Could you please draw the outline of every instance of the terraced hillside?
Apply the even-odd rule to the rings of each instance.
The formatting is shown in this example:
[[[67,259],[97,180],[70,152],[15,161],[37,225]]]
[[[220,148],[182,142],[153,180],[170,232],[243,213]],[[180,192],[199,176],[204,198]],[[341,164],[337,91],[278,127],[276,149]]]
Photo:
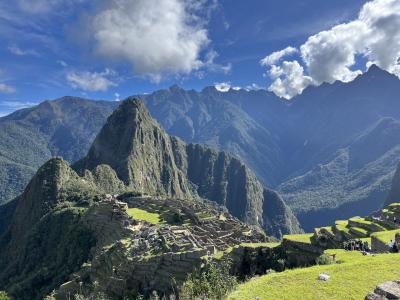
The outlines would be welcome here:
[[[334,225],[320,228],[315,228],[314,233],[293,235],[288,235],[284,236],[284,241],[288,242],[307,243],[324,248],[342,248],[345,241],[356,239],[360,239],[364,241],[368,241],[372,248],[377,247],[377,250],[382,251],[389,250],[378,246],[378,244],[381,238],[385,237],[384,242],[390,237],[386,243],[392,239],[394,240],[396,233],[400,232],[400,203],[392,203],[389,206],[366,217],[354,217],[347,220],[337,220]]]
[[[101,191],[90,177],[83,178],[78,176],[62,158],[54,158],[41,167],[26,189],[19,202],[11,223],[6,232],[0,238],[0,286],[16,299],[41,299],[55,289],[57,295],[63,299],[78,292],[89,294],[93,292],[106,294],[110,299],[120,299],[126,296],[128,292],[133,291],[145,294],[155,290],[163,294],[178,288],[195,267],[201,264],[203,256],[216,253],[242,243],[261,243],[271,241],[265,234],[241,222],[217,205],[173,198],[140,196],[131,192],[118,195],[110,195]]]
[[[299,294],[306,299],[362,299],[379,284],[389,280],[397,280],[400,276],[400,272],[397,266],[400,261],[400,255],[396,253],[391,253],[388,243],[392,240],[400,245],[400,203],[392,203],[384,209],[364,218],[360,217],[354,217],[347,220],[337,220],[334,225],[315,229],[314,233],[285,235],[280,245],[274,245],[275,249],[281,248],[284,252],[286,266],[303,266],[303,268],[292,268],[281,272],[264,275],[240,284],[236,291],[230,294],[228,299],[254,299],[258,297],[262,299],[296,299]],[[367,241],[371,247],[373,255],[364,255],[359,251],[345,251],[342,246],[346,241],[359,239],[363,242]],[[252,248],[259,248],[259,251],[269,251],[270,246],[252,244]],[[326,282],[317,279],[320,273],[328,274],[331,278]],[[325,257],[329,261],[318,265],[321,257]]]

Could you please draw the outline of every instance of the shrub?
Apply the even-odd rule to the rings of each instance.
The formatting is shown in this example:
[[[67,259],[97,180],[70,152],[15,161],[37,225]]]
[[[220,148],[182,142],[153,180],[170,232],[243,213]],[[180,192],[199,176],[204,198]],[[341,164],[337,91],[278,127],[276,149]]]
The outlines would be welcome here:
[[[316,258],[316,264],[321,265],[329,265],[334,263],[334,261],[332,257],[332,256],[329,255],[324,253],[325,254],[323,254]]]
[[[237,281],[236,277],[232,276],[229,271],[230,270],[231,262],[227,259],[225,259],[220,261],[213,259],[206,262],[204,266],[200,269],[196,269],[188,278],[184,284],[182,290],[182,299],[208,299],[219,300],[224,298],[227,294],[235,289],[237,285]]]
[[[0,291],[0,300],[10,300],[10,297],[7,295],[8,294],[2,291]]]

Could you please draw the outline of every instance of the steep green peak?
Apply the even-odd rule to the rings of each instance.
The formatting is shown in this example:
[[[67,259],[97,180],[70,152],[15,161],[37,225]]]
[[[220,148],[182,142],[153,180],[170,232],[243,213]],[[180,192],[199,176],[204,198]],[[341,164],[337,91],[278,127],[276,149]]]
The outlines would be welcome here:
[[[107,121],[93,143],[86,157],[77,163],[74,167],[81,175],[87,170],[92,171],[99,165],[108,165],[114,170],[118,178],[124,182],[128,189],[153,194],[164,194],[174,196],[184,196],[187,192],[186,183],[176,165],[174,147],[171,139],[157,122],[153,119],[142,101],[134,97],[129,97],[121,103]]]
[[[77,174],[71,169],[66,161],[59,157],[54,157],[45,163],[37,172],[30,182],[21,196],[16,209],[11,227],[14,236],[19,236],[34,225],[37,221],[47,213],[57,204],[60,199],[60,191],[73,179],[77,178]]]

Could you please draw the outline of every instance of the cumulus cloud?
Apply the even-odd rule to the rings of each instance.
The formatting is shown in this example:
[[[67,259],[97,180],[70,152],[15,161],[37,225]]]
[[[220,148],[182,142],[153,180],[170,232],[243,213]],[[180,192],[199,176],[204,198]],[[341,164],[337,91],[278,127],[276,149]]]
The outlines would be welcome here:
[[[304,75],[304,70],[302,66],[296,61],[285,61],[279,66],[273,65],[269,72],[270,77],[274,80],[268,90],[274,92],[277,96],[282,97],[286,99],[290,99],[297,94],[302,92],[304,88],[313,83],[313,79],[309,76]]]
[[[21,48],[14,44],[11,45],[7,47],[10,52],[11,53],[18,56],[39,56],[39,53],[34,50],[28,49],[25,50]]]
[[[7,84],[3,83],[0,83],[0,93],[14,93],[16,92],[16,88]]]
[[[109,77],[116,76],[115,72],[109,69],[104,70],[106,71],[100,72],[87,72],[89,71],[78,72],[72,71],[68,73],[66,77],[69,83],[73,88],[78,89],[85,91],[91,92],[106,91],[111,87],[117,86],[117,83],[113,82]]]
[[[222,82],[218,83],[215,83],[214,85],[216,90],[220,91],[221,92],[228,92],[231,88],[231,83],[229,82]]]
[[[273,81],[269,89],[281,97],[290,98],[300,93],[309,85],[319,85],[324,82],[332,83],[337,80],[345,82],[351,81],[363,71],[356,68],[357,57],[364,56],[367,60],[367,67],[374,63],[388,71],[400,76],[400,0],[375,0],[365,4],[356,19],[347,23],[337,25],[328,30],[323,31],[309,37],[305,43],[297,50],[291,47],[275,52],[263,59],[260,63],[270,68],[268,73]],[[280,61],[284,56],[292,54],[299,51],[300,59],[292,61]]]
[[[275,64],[284,57],[298,52],[298,50],[296,48],[289,46],[288,47],[282,50],[274,52],[263,59],[261,61],[261,65],[267,66]]]
[[[94,39],[94,47],[97,54],[114,60],[127,61],[132,65],[134,70],[137,74],[149,77],[155,81],[160,81],[163,76],[169,74],[187,74],[194,70],[209,66],[214,67],[208,59],[201,60],[202,53],[210,42],[206,28],[204,18],[200,16],[204,9],[207,1],[181,0],[112,0],[105,3],[101,10],[88,19],[88,35]]]

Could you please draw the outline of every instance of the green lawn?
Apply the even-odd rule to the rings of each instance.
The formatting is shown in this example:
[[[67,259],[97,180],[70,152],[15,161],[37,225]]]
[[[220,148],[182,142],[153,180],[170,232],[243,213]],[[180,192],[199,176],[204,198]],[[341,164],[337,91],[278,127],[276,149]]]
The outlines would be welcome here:
[[[363,219],[365,218],[358,217],[355,217],[351,218],[348,220],[362,224],[369,225],[373,224],[371,223],[373,222]]]
[[[150,223],[157,224],[162,223],[163,220],[161,219],[159,214],[155,213],[151,213],[141,209],[137,208],[129,208],[127,211],[127,213],[135,219],[140,220],[146,221]]]
[[[400,233],[400,229],[395,229],[397,230],[394,230],[378,232],[371,234],[371,238],[373,236],[385,243],[389,243],[391,241],[389,240],[394,240],[396,234],[399,233]]]
[[[284,239],[288,240],[302,243],[306,243],[311,244],[311,237],[315,234],[309,233],[305,234],[300,234],[288,235],[284,235],[283,238]]]
[[[352,226],[350,229],[350,234],[351,232],[352,231],[360,235],[362,235],[366,237],[367,235],[368,237],[368,231],[365,229],[360,227]]]
[[[337,259],[340,263],[329,265],[315,266],[308,268],[290,270],[280,273],[275,273],[258,277],[240,285],[237,290],[230,295],[227,299],[238,299],[249,300],[253,299],[257,296],[261,299],[295,299],[310,300],[314,299],[319,300],[331,300],[354,299],[361,300],[380,283],[389,280],[396,280],[400,278],[400,254],[381,254],[374,256],[364,256],[357,252],[347,252],[343,250],[327,250],[326,253],[337,253]],[[329,281],[325,282],[317,280],[318,275],[323,272],[328,273],[331,277]]]
[[[267,248],[274,248],[280,245],[282,243],[276,242],[267,242],[263,243],[241,243],[240,246],[252,248],[264,247]]]

